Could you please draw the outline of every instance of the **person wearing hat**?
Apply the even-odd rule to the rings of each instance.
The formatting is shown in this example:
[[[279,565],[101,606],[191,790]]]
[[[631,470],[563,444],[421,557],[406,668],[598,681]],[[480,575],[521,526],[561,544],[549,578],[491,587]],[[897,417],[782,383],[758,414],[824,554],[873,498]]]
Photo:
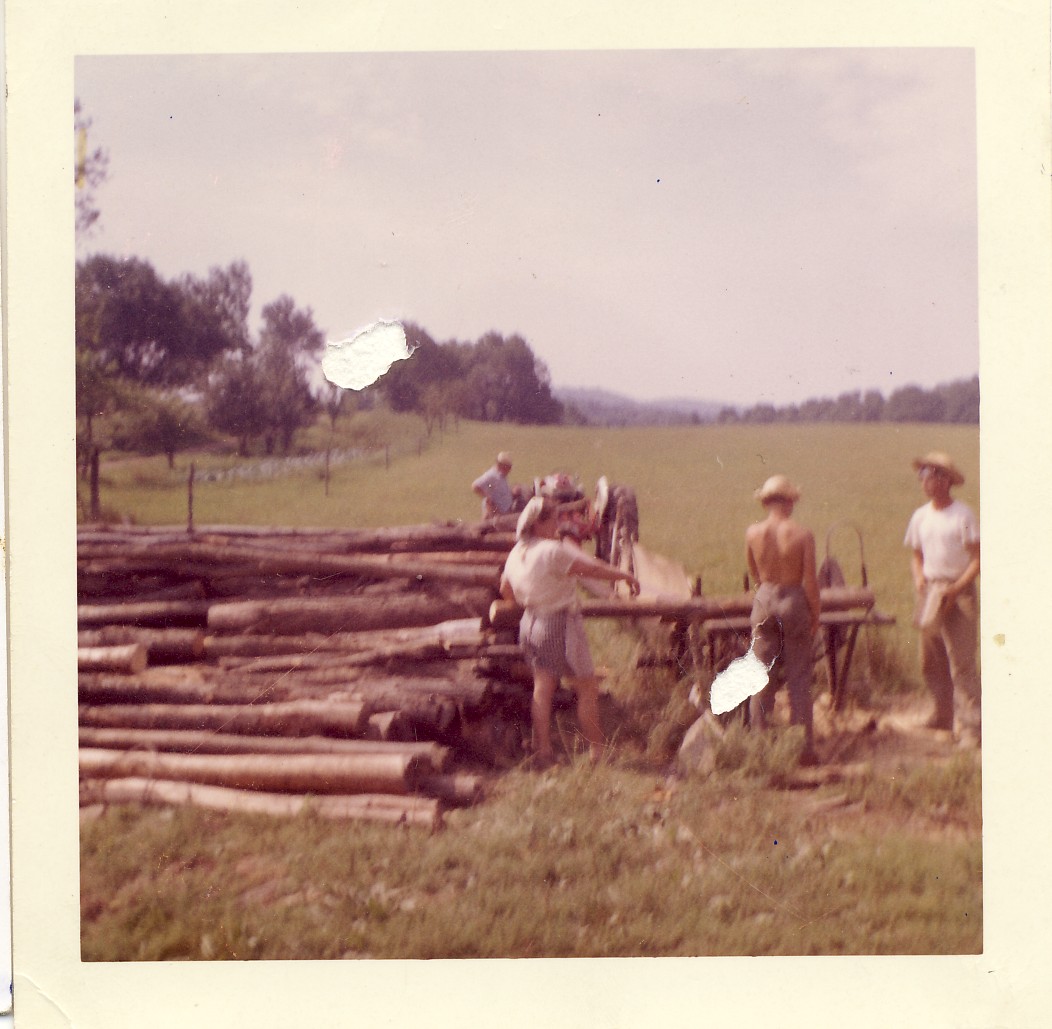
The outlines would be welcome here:
[[[944,730],[954,729],[955,694],[965,702],[957,712],[969,727],[979,732],[980,685],[977,661],[978,604],[976,582],[980,567],[979,523],[972,509],[951,495],[952,488],[963,484],[965,478],[948,455],[938,451],[912,461],[928,502],[912,514],[903,543],[911,550],[911,568],[917,600],[916,626],[920,631],[921,672],[934,700],[935,710],[925,725],[930,728]]]
[[[754,495],[767,511],[765,519],[750,526],[746,532],[746,557],[751,578],[758,583],[750,616],[753,654],[769,668],[768,684],[749,700],[750,725],[765,730],[779,687],[783,681],[789,693],[791,724],[803,726],[806,740],[800,763],[810,765],[817,763],[813,735],[812,683],[814,655],[813,640],[819,629],[820,601],[817,578],[814,534],[791,517],[801,492],[784,474],[772,475]]]
[[[482,498],[482,519],[490,519],[501,514],[507,514],[513,510],[514,498],[512,488],[507,479],[512,467],[512,456],[506,450],[497,454],[495,464],[475,480],[472,485],[473,491]]]
[[[596,579],[611,582],[625,580],[635,594],[640,589],[636,577],[586,555],[580,548],[558,538],[559,523],[556,500],[537,496],[528,501],[515,528],[517,540],[506,561],[501,580],[501,596],[517,601],[524,609],[519,628],[519,643],[533,671],[534,685],[531,713],[534,764],[540,769],[554,762],[550,728],[553,697],[560,680],[565,678],[577,696],[578,723],[589,746],[592,762],[600,760],[605,745],[598,715],[598,679],[593,665],[576,590],[576,579]]]

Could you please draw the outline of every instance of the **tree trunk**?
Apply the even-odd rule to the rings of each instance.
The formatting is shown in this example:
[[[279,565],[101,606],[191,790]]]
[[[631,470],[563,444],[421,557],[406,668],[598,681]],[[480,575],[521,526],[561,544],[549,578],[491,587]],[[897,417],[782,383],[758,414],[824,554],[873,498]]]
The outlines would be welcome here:
[[[250,813],[289,817],[308,811],[327,818],[369,821],[422,826],[436,831],[441,825],[441,800],[415,796],[369,795],[303,797],[241,790],[218,786],[131,777],[109,780],[89,780],[81,784],[81,805],[128,803],[186,805],[230,812]]]
[[[101,671],[116,672],[134,675],[146,670],[148,660],[146,647],[141,643],[129,643],[112,646],[78,647],[78,671]]]
[[[79,753],[80,778],[122,778],[131,776],[198,782],[241,789],[256,789],[287,793],[351,794],[356,793],[409,793],[424,773],[427,761],[418,755],[388,754],[335,755],[329,754],[242,754],[232,755],[164,753],[123,750],[81,749]]]
[[[317,736],[285,738],[277,737],[236,735],[227,733],[186,730],[155,730],[112,728],[95,728],[82,725],[79,729],[79,747],[84,748],[98,748],[116,750],[161,751],[206,754],[248,754],[281,753],[354,755],[369,754],[403,754],[424,757],[433,773],[443,773],[448,768],[452,755],[450,748],[431,741],[393,741],[366,739],[339,739]]]
[[[219,574],[232,566],[240,575],[311,575],[315,576],[350,575],[366,578],[404,578],[451,582],[466,586],[489,587],[495,594],[499,580],[498,572],[492,563],[476,566],[444,562],[429,562],[404,556],[393,558],[387,555],[351,556],[318,552],[302,553],[270,551],[232,543],[221,547],[194,541],[181,544],[164,544],[139,547],[102,562],[96,559],[85,570],[140,571],[170,568],[180,575],[188,564],[197,564],[202,570],[196,574]]]
[[[78,678],[78,695],[80,704],[180,704],[247,705],[275,703],[308,698],[294,697],[295,680],[288,676],[280,677],[280,681],[248,680],[243,676],[218,675],[206,667],[169,666],[165,668],[154,668],[134,677],[102,673],[79,673]]]
[[[402,553],[434,551],[452,551],[476,549],[509,552],[515,542],[514,529],[517,516],[506,516],[507,528],[499,529],[491,522],[469,523],[439,523],[396,527],[343,529],[308,527],[229,525],[216,524],[199,526],[195,533],[195,540],[222,544],[234,541],[262,546],[285,547],[291,544],[327,550],[336,553]],[[78,528],[78,541],[108,544],[127,542],[146,546],[151,542],[181,542],[186,540],[186,525],[104,527],[87,525]]]
[[[79,626],[86,627],[114,624],[154,627],[206,626],[210,605],[208,601],[187,600],[101,605],[78,605],[77,613]]]
[[[482,631],[480,617],[442,622],[429,626],[374,630],[352,633],[305,633],[295,636],[205,636],[204,651],[208,659],[235,658],[253,658],[278,655],[356,653],[389,645],[408,644],[438,640],[447,649],[459,646],[482,646],[485,636]]]
[[[267,601],[222,603],[213,605],[208,613],[208,626],[212,631],[253,632],[260,633],[341,632],[429,625],[448,620],[484,614],[492,598],[490,591],[462,591],[452,596],[404,595],[379,598],[353,597],[334,599],[290,599]]]
[[[89,504],[89,517],[93,520],[97,520],[100,516],[99,466],[100,462],[100,452],[98,446],[92,446],[90,455]]]
[[[198,629],[147,629],[130,626],[110,625],[94,630],[85,630],[78,632],[78,647],[114,646],[124,644],[139,643],[145,646],[149,664],[191,662],[203,658],[205,651],[205,633]]]
[[[120,728],[209,730],[247,735],[274,735],[297,736],[330,735],[341,737],[361,737],[367,727],[367,710],[361,702],[300,701],[252,705],[176,704],[144,704],[79,706],[79,723],[85,726]]]
[[[393,745],[399,741],[409,741],[412,737],[413,726],[410,718],[402,711],[396,710],[377,713],[369,716],[367,730],[370,740],[383,741]]]
[[[204,599],[206,592],[200,582],[194,581],[150,588],[139,589],[135,579],[121,581],[120,576],[108,575],[105,580],[95,577],[78,574],[78,599],[83,600],[87,599],[99,605],[118,604],[130,599],[139,604],[185,600]],[[149,577],[157,580],[161,577]]]
[[[660,618],[671,621],[704,621],[708,619],[748,615],[752,610],[753,596],[747,593],[735,596],[699,597],[688,600],[665,600],[652,598],[584,600],[580,606],[585,617],[637,618]],[[873,591],[867,588],[847,587],[821,589],[820,594],[822,611],[872,607],[875,601]],[[489,607],[489,624],[496,628],[509,628],[517,624],[523,609],[513,601],[497,600]]]

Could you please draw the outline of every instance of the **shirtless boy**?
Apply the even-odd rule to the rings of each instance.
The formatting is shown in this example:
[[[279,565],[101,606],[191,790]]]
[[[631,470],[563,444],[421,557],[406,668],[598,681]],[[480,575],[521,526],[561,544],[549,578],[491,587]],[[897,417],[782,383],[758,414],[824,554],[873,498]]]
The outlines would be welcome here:
[[[805,747],[800,763],[811,765],[817,763],[813,737],[813,712],[811,690],[813,667],[813,642],[819,627],[820,604],[813,533],[791,518],[800,493],[785,475],[774,475],[754,494],[766,511],[766,519],[750,526],[746,533],[746,554],[750,576],[758,583],[751,614],[753,652],[770,670],[768,685],[750,699],[750,724],[759,729],[765,729],[781,679],[788,688],[792,724],[805,727]]]

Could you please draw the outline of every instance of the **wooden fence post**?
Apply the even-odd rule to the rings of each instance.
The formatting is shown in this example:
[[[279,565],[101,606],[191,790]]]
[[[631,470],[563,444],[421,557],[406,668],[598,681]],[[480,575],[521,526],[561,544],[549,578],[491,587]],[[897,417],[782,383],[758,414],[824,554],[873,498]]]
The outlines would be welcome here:
[[[195,473],[195,465],[192,461],[190,464],[188,478],[188,510],[187,533],[192,535],[193,531],[193,492]]]
[[[89,483],[90,497],[89,516],[93,522],[98,520],[100,513],[99,482],[99,446],[93,446],[90,455]]]

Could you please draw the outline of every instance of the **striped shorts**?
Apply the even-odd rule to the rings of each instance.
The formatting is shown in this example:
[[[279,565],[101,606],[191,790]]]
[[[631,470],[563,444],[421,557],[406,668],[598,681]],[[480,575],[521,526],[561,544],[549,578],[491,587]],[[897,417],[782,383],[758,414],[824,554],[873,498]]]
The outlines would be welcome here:
[[[581,678],[594,676],[594,667],[584,626],[584,620],[579,610],[565,609],[546,613],[525,611],[520,622],[520,644],[526,658],[534,670],[546,672],[560,677]]]

